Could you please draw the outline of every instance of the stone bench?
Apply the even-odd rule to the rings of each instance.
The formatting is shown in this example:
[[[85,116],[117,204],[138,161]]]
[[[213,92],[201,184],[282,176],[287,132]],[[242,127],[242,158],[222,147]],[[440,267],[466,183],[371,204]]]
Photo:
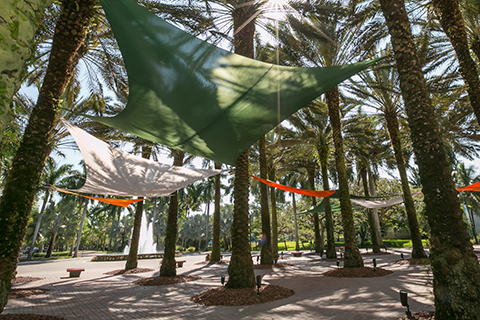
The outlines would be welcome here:
[[[85,270],[84,268],[69,268],[65,270],[68,272],[69,272],[69,277],[79,277],[82,271],[86,271]]]
[[[292,252],[293,257],[301,257],[303,253],[304,252],[297,251],[299,252],[295,251],[297,252]]]
[[[178,268],[183,267],[183,263],[187,262],[184,260],[175,260],[175,264],[176,263]]]

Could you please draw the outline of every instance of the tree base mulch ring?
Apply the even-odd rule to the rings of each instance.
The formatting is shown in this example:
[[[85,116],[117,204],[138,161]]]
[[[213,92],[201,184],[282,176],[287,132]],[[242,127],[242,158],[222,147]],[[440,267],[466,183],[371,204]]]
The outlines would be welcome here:
[[[392,262],[392,264],[409,265],[426,265],[430,264],[430,260],[428,258],[424,259],[412,258],[408,258],[410,259],[403,259]]]
[[[193,264],[198,265],[204,265],[221,264],[228,264],[231,262],[228,260],[221,260],[217,261],[203,261],[195,263]]]
[[[266,265],[258,264],[254,264],[254,269],[268,269],[279,268],[283,268],[291,266],[294,266],[291,264],[282,263],[278,263],[276,264],[270,264]]]
[[[220,305],[227,306],[238,306],[258,304],[264,303],[287,298],[295,294],[295,290],[288,289],[280,286],[272,285],[263,285],[260,289],[260,294],[257,294],[256,288],[251,288],[231,289],[223,287],[212,289],[198,295],[191,297],[190,300],[196,303],[208,306]]]
[[[0,315],[0,319],[3,320],[66,320],[66,318],[54,316],[47,315],[29,314],[6,314],[4,315]]]
[[[344,258],[330,259],[318,258],[320,259],[314,259],[310,260],[310,262],[314,262],[318,261],[325,262],[336,262],[337,260],[340,261],[344,261]]]
[[[405,316],[395,319],[396,320],[434,320],[435,318],[434,314],[436,313],[432,311],[426,312],[427,311],[422,311],[420,312],[413,313],[411,317],[409,318],[408,318]]]
[[[367,252],[361,253],[361,255],[384,255],[391,254],[393,253],[386,251],[388,252],[383,252],[375,253],[372,251]]]
[[[125,274],[127,275],[131,274],[135,274],[147,272],[155,271],[154,269],[146,268],[135,268],[133,269],[127,270],[123,269],[115,270],[104,273],[106,275],[121,275]]]
[[[44,279],[45,278],[35,277],[27,277],[19,276],[11,280],[12,285],[16,284],[20,284],[25,283],[36,281]]]
[[[37,295],[45,293],[49,291],[48,289],[34,288],[27,288],[23,289],[17,288],[12,288],[9,293],[8,299],[16,299],[28,297],[30,296]]]
[[[147,286],[152,286],[171,285],[181,283],[189,282],[201,279],[201,277],[192,275],[177,275],[179,276],[165,277],[158,276],[156,277],[150,277],[137,280],[133,282],[133,284]]]
[[[393,273],[393,271],[388,270],[380,268],[362,267],[364,268],[337,268],[324,273],[323,276],[338,277],[379,277],[388,275]]]

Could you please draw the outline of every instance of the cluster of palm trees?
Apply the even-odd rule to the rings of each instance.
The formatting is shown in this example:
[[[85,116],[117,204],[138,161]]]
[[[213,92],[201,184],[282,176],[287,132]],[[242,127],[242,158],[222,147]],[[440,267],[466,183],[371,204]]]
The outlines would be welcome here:
[[[375,197],[374,178],[381,166],[398,169],[415,257],[424,257],[415,207],[410,192],[407,172],[414,154],[424,194],[425,212],[429,225],[437,319],[475,319],[479,317],[480,269],[469,239],[451,173],[459,155],[476,158],[478,149],[479,89],[476,56],[470,55],[470,47],[476,55],[479,44],[478,19],[480,8],[474,0],[441,0],[414,2],[400,0],[328,1],[292,1],[282,21],[271,24],[260,19],[269,8],[267,1],[227,1],[190,1],[184,4],[164,4],[157,1],[141,1],[153,12],[213,41],[230,41],[236,54],[291,66],[334,66],[378,55],[389,55],[382,64],[327,92],[323,100],[317,100],[290,118],[289,123],[259,141],[257,153],[247,151],[238,158],[235,168],[233,221],[231,231],[232,254],[227,288],[251,287],[255,285],[249,238],[249,164],[258,161],[259,176],[275,180],[286,177],[293,181],[309,181],[308,188],[316,188],[316,178],[325,190],[332,188],[328,182],[333,182],[338,190],[345,247],[345,267],[363,267],[363,261],[358,251],[348,177],[354,172],[359,175],[364,196]],[[35,107],[22,109],[29,122],[26,126],[15,126],[22,114],[12,123],[3,115],[1,121],[7,128],[2,141],[3,191],[0,203],[0,232],[2,239],[0,256],[0,305],[3,310],[45,161],[55,147],[58,116],[64,108],[80,110],[93,114],[115,114],[125,102],[128,93],[126,75],[115,41],[96,0],[64,1],[52,6],[41,30],[20,35],[28,38],[22,43],[40,43],[31,59],[28,77],[12,72],[1,72],[3,84],[7,74],[9,86],[1,89],[1,107],[7,110],[14,92],[25,79],[41,85]],[[260,187],[262,229],[268,244],[262,251],[262,263],[270,264],[277,253],[278,223],[276,213],[276,192],[270,191],[270,210],[267,189]],[[160,272],[162,276],[175,275],[174,254],[177,234],[179,194],[175,193],[169,199],[165,244],[165,253]],[[312,216],[316,252],[333,257],[333,217],[328,199],[325,204],[325,216]],[[144,157],[150,157],[152,145],[90,123],[91,130],[115,141],[130,139],[138,143]],[[213,256],[219,255],[219,192],[214,192]],[[368,211],[368,218],[374,250],[378,252],[381,239],[376,211]],[[255,41],[257,22],[277,38],[278,43],[274,46]],[[77,76],[82,65],[90,77],[89,96],[78,103],[81,84]],[[186,155],[178,150],[172,150],[175,165],[184,165]],[[104,87],[115,92],[116,104],[104,97]],[[43,18],[32,14],[22,23],[34,25]],[[41,12],[45,1],[28,1]],[[15,42],[18,36],[13,30],[5,41]],[[474,195],[464,199],[471,206],[478,203]],[[28,104],[14,103],[15,110]],[[141,201],[137,207],[137,215],[143,210]],[[133,255],[129,267],[137,265]]]

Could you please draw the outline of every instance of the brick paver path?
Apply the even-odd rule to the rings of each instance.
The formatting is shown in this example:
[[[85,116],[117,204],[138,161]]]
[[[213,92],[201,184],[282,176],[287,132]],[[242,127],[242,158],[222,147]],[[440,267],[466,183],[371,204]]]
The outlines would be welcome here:
[[[263,270],[255,270],[256,275],[264,275],[263,282],[283,286],[295,290],[295,295],[286,299],[258,305],[231,307],[220,306],[206,307],[198,305],[190,301],[190,297],[220,285],[220,278],[223,274],[228,278],[227,265],[203,265],[194,263],[204,260],[204,255],[196,254],[188,254],[184,256],[185,263],[183,268],[177,268],[178,274],[191,274],[201,276],[199,281],[168,286],[149,287],[132,285],[132,281],[144,277],[152,276],[158,272],[160,260],[139,260],[139,268],[152,268],[157,271],[133,275],[109,276],[102,273],[124,268],[125,262],[91,262],[89,257],[51,261],[20,263],[18,267],[18,276],[44,277],[43,280],[17,285],[13,287],[39,287],[49,289],[48,293],[21,299],[10,300],[3,313],[30,313],[62,316],[68,319],[268,319],[336,319],[340,320],[357,319],[382,319],[391,320],[404,315],[405,310],[399,302],[399,291],[403,289],[409,292],[410,307],[412,311],[433,310],[433,298],[431,290],[431,273],[428,267],[399,265],[390,263],[400,259],[400,250],[396,250],[394,254],[375,256],[378,266],[395,272],[391,275],[375,278],[336,278],[322,276],[324,272],[336,267],[335,262],[311,261],[317,257],[309,255],[294,259],[290,254],[285,254],[286,259],[282,261],[294,265],[283,269]],[[69,278],[66,269],[71,267],[82,267],[86,269],[79,278]],[[364,256],[365,265],[371,266],[373,256]]]

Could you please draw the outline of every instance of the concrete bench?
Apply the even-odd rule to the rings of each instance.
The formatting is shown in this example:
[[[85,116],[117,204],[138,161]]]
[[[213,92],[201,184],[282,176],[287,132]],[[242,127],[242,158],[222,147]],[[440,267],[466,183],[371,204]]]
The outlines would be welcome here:
[[[292,252],[293,257],[301,257],[303,253],[304,252]]]
[[[184,260],[175,260],[175,264],[176,263],[178,268],[183,267],[183,263],[187,262]]]
[[[84,268],[69,268],[65,270],[68,272],[69,272],[69,277],[79,277],[82,271],[86,271],[85,270]]]

